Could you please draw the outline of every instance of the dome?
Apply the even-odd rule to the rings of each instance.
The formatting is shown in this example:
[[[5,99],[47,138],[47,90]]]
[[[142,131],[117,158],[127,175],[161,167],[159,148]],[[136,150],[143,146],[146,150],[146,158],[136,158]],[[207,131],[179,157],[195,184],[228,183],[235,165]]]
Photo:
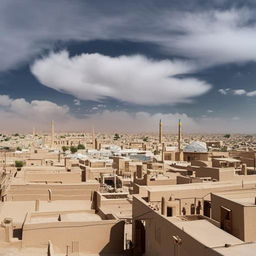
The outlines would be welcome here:
[[[208,150],[205,142],[195,141],[193,142],[187,146],[185,147],[183,151],[186,152],[199,152],[203,153],[208,152]]]

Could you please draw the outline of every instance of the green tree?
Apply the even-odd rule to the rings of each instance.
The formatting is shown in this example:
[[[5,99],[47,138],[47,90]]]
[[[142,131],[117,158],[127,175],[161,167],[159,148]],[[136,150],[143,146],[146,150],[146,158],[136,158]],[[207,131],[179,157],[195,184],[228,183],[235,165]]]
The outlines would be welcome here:
[[[230,138],[232,136],[229,134],[225,134],[224,137],[226,138]]]
[[[160,151],[159,150],[155,150],[154,153],[154,155],[159,155],[160,153]]]
[[[114,138],[114,140],[117,140],[121,138],[119,134],[115,133]]]
[[[65,152],[70,148],[66,146],[62,146],[62,151]]]
[[[143,140],[144,142],[148,142],[148,138],[149,140],[148,136],[144,137]]]
[[[15,162],[15,166],[16,168],[20,168],[24,166],[24,162],[22,161],[16,160]]]
[[[76,153],[78,149],[76,148],[78,147],[72,146],[71,145],[70,150],[72,154]]]
[[[16,149],[18,151],[22,151],[22,148],[18,146]]]
[[[77,147],[78,151],[80,149],[85,149],[85,146],[83,144],[79,144]]]

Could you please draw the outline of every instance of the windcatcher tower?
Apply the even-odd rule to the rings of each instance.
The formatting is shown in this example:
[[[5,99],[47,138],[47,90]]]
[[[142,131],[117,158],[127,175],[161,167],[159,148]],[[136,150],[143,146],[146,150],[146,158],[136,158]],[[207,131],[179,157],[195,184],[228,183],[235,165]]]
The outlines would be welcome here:
[[[160,118],[159,127],[159,143],[162,143],[162,125],[163,125],[161,120]]]

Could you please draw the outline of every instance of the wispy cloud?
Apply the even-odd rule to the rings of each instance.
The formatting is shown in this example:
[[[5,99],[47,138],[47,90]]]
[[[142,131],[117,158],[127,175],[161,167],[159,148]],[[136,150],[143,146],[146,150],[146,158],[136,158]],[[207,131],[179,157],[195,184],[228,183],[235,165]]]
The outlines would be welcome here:
[[[219,89],[218,92],[223,95],[227,95],[229,93],[230,89],[231,88],[228,88],[224,89]]]
[[[239,0],[227,1],[210,1],[202,5],[202,1],[183,1],[179,5],[176,3],[159,5],[147,0],[139,3],[131,1],[124,1],[121,6],[114,1],[108,1],[108,4],[102,4],[102,1],[64,1],[60,4],[56,1],[44,1],[24,0],[21,5],[20,0],[2,0],[0,7],[0,32],[1,36],[0,41],[0,70],[10,69],[38,54],[44,49],[51,49],[56,41],[88,41],[97,39],[106,40],[129,40],[139,42],[146,42],[157,45],[159,49],[173,55],[194,59],[201,68],[211,65],[252,61],[256,61],[256,53],[255,49],[256,41],[256,22],[254,18],[255,6],[252,1],[243,1],[243,8],[233,7]]]
[[[226,95],[228,94],[240,96],[244,95],[245,96],[252,97],[256,96],[256,90],[251,91],[247,91],[243,89],[230,90],[232,89],[229,88],[225,88],[227,89],[220,89],[218,90],[220,94],[221,93],[222,95]]]

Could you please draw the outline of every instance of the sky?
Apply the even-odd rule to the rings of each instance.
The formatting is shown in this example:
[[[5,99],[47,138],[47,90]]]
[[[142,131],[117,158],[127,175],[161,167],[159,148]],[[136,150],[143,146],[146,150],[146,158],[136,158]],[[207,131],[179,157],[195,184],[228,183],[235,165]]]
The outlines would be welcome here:
[[[13,131],[31,132],[34,126],[37,130],[50,130],[50,120],[55,119],[57,131],[90,131],[94,125],[96,132],[157,132],[158,120],[162,119],[165,133],[176,133],[178,119],[182,120],[184,132],[191,133],[255,133],[256,121],[255,111],[256,107],[256,0],[131,0],[127,1],[119,0],[43,0],[0,0],[0,131]]]

